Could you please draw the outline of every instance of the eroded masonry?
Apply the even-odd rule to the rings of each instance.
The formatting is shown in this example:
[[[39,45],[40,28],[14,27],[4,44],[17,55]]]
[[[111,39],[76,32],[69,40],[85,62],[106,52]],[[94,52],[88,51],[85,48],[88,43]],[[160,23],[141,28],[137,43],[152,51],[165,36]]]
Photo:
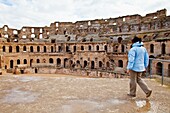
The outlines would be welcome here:
[[[131,44],[131,40],[135,34],[143,38],[144,45],[148,51],[150,58],[153,58],[152,62],[150,62],[152,68],[147,68],[152,70],[152,74],[162,74],[162,73],[166,76],[170,76],[170,16],[166,16],[166,9],[162,9],[157,11],[153,13],[146,14],[146,16],[137,15],[129,15],[115,18],[101,19],[90,20],[73,22],[57,22],[51,23],[49,27],[35,27],[25,26],[20,29],[21,30],[10,28],[6,25],[0,28],[0,67],[2,74],[5,73],[21,74],[26,73],[55,73],[74,74],[88,76],[94,76],[107,77],[111,76],[124,75],[125,73],[127,62],[127,53],[130,48]],[[166,71],[161,71],[163,67]]]

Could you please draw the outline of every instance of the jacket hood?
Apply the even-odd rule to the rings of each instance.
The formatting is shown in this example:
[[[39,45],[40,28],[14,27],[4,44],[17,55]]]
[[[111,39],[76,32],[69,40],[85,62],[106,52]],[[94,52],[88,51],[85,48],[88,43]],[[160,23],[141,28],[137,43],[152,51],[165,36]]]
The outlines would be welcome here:
[[[141,42],[137,42],[133,44],[132,47],[138,47],[143,46],[143,42],[139,43]]]

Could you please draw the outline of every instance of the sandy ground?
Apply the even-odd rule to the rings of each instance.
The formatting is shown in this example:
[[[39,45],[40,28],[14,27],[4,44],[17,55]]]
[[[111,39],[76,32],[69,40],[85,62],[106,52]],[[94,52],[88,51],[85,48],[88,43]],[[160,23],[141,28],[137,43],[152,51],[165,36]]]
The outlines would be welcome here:
[[[153,91],[153,94],[147,99],[144,94],[142,90],[138,87],[137,92],[137,97],[133,98],[128,97],[127,94],[129,90],[129,78],[123,78],[119,79],[115,78],[91,78],[75,76],[63,75],[33,75],[35,76],[27,75],[2,75],[0,78],[0,113],[170,113],[170,88],[165,86],[161,86],[158,82],[153,79],[145,79],[146,82]]]

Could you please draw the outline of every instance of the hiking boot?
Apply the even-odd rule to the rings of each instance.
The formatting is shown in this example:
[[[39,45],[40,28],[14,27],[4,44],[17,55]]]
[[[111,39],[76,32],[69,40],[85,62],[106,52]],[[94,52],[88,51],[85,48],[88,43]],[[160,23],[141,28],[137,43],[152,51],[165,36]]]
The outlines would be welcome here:
[[[136,95],[128,94],[127,95],[127,96],[134,97],[136,97]]]
[[[146,94],[147,99],[149,96],[150,98],[150,96],[152,92],[152,90],[151,90],[147,93]]]

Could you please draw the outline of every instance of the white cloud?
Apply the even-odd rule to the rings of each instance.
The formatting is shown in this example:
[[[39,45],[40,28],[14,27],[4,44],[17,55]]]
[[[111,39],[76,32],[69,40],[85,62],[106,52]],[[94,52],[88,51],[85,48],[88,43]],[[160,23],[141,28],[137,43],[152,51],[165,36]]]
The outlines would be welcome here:
[[[35,27],[37,26],[41,27],[50,25],[50,23],[57,21],[70,21],[74,22],[77,21],[93,19],[110,18],[110,17],[115,18],[115,17],[128,15],[139,14],[143,16],[147,14],[147,13],[151,13],[161,9],[166,8],[169,13],[170,11],[170,4],[169,0],[127,0],[129,1],[121,0],[47,0],[0,0],[0,27],[1,27],[6,24],[11,28],[14,28],[21,29],[22,26],[31,26]]]

